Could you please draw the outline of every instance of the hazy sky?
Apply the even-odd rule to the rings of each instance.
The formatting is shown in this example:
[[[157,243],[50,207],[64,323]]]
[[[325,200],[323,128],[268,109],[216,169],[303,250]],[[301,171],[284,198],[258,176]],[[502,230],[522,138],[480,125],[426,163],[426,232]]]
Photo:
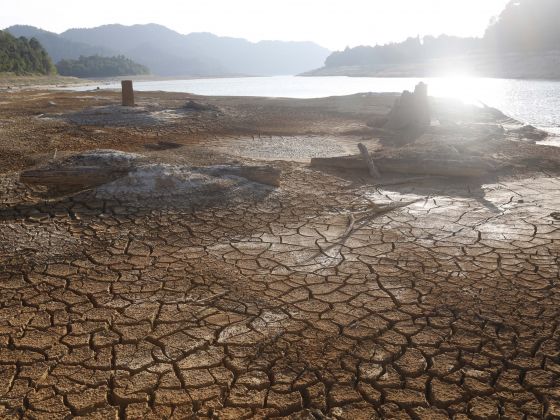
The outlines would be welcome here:
[[[74,27],[91,27],[111,23],[131,24],[140,23],[158,23],[185,34],[191,32],[212,32],[219,35],[241,37],[254,41],[266,39],[314,41],[330,49],[341,49],[346,46],[369,45],[403,40],[407,36],[448,34],[462,36],[478,36],[482,35],[491,17],[498,14],[509,0],[136,0],[132,1],[102,0],[84,2],[77,0],[21,0],[17,1],[1,0],[0,28],[18,24],[26,24],[57,32]]]

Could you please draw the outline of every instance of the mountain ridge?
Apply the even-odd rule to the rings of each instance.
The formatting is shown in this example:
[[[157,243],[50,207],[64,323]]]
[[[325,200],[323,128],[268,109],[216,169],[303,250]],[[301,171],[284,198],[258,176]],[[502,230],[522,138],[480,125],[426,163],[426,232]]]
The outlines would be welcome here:
[[[97,54],[106,56],[115,55],[116,51],[104,47],[73,42],[62,37],[58,34],[51,32],[29,25],[14,25],[4,29],[6,31],[17,37],[23,36],[27,38],[36,38],[47,51],[54,62],[57,62],[63,59],[72,59],[77,58],[81,55],[88,56]]]
[[[34,36],[43,44],[56,63],[62,59],[76,59],[80,56],[100,55],[105,56],[122,55],[150,68],[153,74],[161,76],[221,76],[234,75],[263,76],[289,74],[298,74],[321,66],[326,58],[330,54],[329,50],[309,41],[266,41],[252,42],[242,38],[224,37],[207,32],[197,32],[184,35],[162,25],[153,23],[132,25],[111,24],[90,28],[72,28],[58,34],[30,26],[16,25],[5,29],[16,36]]]

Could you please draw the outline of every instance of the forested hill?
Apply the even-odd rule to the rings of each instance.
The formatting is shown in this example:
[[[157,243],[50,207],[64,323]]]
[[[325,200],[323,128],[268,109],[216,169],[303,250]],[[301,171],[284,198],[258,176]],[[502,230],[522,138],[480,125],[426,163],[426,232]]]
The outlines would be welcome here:
[[[462,38],[443,35],[436,38],[431,36],[424,37],[423,39],[418,38],[410,38],[403,42],[373,47],[367,46],[361,46],[353,48],[347,48],[346,50],[332,53],[325,61],[325,67],[356,66],[370,66],[388,64],[402,64],[437,58],[453,56],[478,51],[482,48],[482,43],[480,39],[472,38]]]
[[[38,41],[34,38],[28,39],[24,37],[16,38],[10,34],[4,31],[0,31],[0,72],[7,72],[14,73],[18,75],[31,74],[51,74],[57,72],[48,54]]]
[[[73,41],[66,39],[55,33],[43,30],[32,26],[24,25],[14,25],[4,30],[16,37],[24,36],[24,37],[37,39],[47,51],[54,63],[56,63],[63,59],[77,59],[81,56],[86,56],[99,55],[107,57],[117,55],[116,51],[110,48],[106,48]]]
[[[462,38],[443,35],[438,37],[410,38],[403,42],[376,46],[361,46],[332,53],[326,60],[323,68],[308,74],[316,75],[391,76],[437,76],[449,70],[461,69],[476,75],[494,77],[516,77],[557,78],[560,74],[558,66],[560,57],[560,0],[511,0],[500,15],[492,20],[482,38]]]
[[[97,55],[87,57],[81,56],[76,60],[61,60],[56,66],[59,73],[64,76],[85,77],[109,77],[131,75],[143,75],[151,73],[148,68],[129,59],[121,55],[112,57],[104,57]]]
[[[486,48],[500,53],[521,52],[534,52],[560,50],[560,0],[511,0],[499,17],[492,22],[486,32],[483,40]]]
[[[320,67],[331,51],[311,42],[262,41],[254,43],[244,39],[217,36],[209,33],[193,33],[184,35],[163,26],[154,24],[147,24],[127,26],[113,24],[90,28],[76,28],[57,34],[29,26],[16,25],[5,29],[16,36],[35,37],[40,41],[56,62],[70,59],[75,60],[82,56],[86,57],[96,55],[108,57],[122,55],[148,67],[153,74],[161,76],[203,76],[207,77],[233,75],[277,75],[296,74]]]

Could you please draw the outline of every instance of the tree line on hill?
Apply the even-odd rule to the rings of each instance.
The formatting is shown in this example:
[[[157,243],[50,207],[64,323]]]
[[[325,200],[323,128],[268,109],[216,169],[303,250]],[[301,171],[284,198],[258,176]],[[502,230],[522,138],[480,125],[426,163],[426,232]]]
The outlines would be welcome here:
[[[444,35],[437,37],[432,36],[409,38],[403,42],[384,45],[368,46],[360,46],[353,48],[347,48],[343,51],[335,52],[328,57],[325,62],[325,67],[360,66],[370,66],[389,63],[398,64],[420,61],[433,58],[438,58],[456,55],[471,51],[476,51],[480,45],[480,40],[475,38],[462,38]]]
[[[0,31],[0,72],[5,72],[14,73],[18,75],[31,74],[40,74],[45,75],[57,72],[48,54],[38,41],[34,38],[28,39],[24,37],[17,38],[4,31]]]
[[[39,41],[33,37],[29,39],[22,36],[17,38],[5,31],[0,31],[0,72],[13,73],[17,75],[49,75],[58,73],[63,76],[86,77],[108,77],[130,75],[143,75],[151,73],[148,68],[121,55],[110,57],[95,55],[87,57],[81,56],[76,60],[61,60],[55,66],[48,54]]]
[[[511,0],[499,17],[492,22],[486,32],[483,40],[486,48],[499,52],[534,52],[556,50],[560,50],[560,0]]]
[[[333,53],[325,60],[325,67],[364,66],[373,66],[381,64],[396,64],[413,63],[433,59],[469,54],[491,54],[499,56],[514,53],[537,53],[545,51],[560,50],[560,0],[511,0],[499,16],[492,20],[483,38],[462,38],[443,35],[436,38],[431,36],[410,38],[402,42],[375,46],[360,46]]]
[[[65,76],[70,76],[86,78],[91,77],[107,77],[131,75],[145,75],[150,73],[148,68],[127,58],[122,55],[111,57],[104,57],[97,55],[87,57],[81,56],[76,60],[61,60],[56,66],[59,74]]]
[[[221,76],[258,75],[262,76],[296,74],[311,70],[321,66],[331,51],[312,42],[262,41],[254,43],[244,39],[219,36],[209,33],[198,33],[182,34],[158,24],[147,24],[126,26],[118,24],[112,24],[89,28],[73,28],[58,34],[30,26],[16,25],[6,28],[13,36],[36,37],[47,50],[55,62],[65,59],[78,59],[80,55],[88,57],[95,55],[107,57],[122,55],[148,67],[153,74],[161,76]]]

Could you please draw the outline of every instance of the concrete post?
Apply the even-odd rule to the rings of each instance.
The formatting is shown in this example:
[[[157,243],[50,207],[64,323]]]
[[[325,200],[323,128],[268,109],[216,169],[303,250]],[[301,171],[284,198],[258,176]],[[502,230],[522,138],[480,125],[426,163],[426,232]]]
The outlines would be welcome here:
[[[122,91],[122,105],[125,106],[133,106],[135,105],[134,100],[134,93],[132,80],[123,80],[121,81]]]

